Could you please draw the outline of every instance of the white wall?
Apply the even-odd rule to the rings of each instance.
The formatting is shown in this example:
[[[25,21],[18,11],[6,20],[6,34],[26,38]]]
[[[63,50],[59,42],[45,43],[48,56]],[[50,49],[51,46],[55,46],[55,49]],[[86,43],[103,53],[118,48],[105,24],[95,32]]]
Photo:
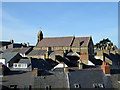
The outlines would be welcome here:
[[[55,69],[56,68],[60,68],[69,67],[65,64],[60,63],[59,65],[58,63],[58,65],[53,68]]]
[[[4,59],[0,59],[0,62],[4,64],[5,66],[6,64],[6,60]]]

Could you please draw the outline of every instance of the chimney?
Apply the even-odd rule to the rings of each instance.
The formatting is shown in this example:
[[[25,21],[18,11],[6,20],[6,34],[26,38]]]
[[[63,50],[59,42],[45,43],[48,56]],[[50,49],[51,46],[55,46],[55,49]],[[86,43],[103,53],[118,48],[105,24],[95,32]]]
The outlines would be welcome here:
[[[51,52],[51,47],[47,47],[46,58],[49,58],[50,50]]]
[[[34,76],[38,76],[38,68],[34,68],[33,71]]]
[[[5,74],[4,69],[5,69],[3,64],[0,64],[0,67],[1,71],[0,75],[4,76],[4,72]]]
[[[78,65],[79,69],[83,69],[83,65],[82,60],[79,59],[78,61]]]
[[[109,63],[103,62],[101,66],[101,70],[102,68],[105,74],[110,74],[110,67]]]
[[[64,68],[64,73],[68,73],[68,68]]]
[[[14,40],[10,40],[10,41],[13,45],[14,41]]]
[[[9,63],[7,63],[7,67],[9,67]]]
[[[27,47],[29,47],[29,42],[27,42]]]
[[[50,52],[51,51],[51,47],[47,47],[47,51]]]

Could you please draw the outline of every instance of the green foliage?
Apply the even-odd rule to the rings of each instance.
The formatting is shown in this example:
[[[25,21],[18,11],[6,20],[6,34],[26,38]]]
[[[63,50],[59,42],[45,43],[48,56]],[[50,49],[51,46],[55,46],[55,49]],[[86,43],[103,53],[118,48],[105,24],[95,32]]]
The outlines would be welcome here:
[[[100,42],[95,44],[97,45],[93,46],[98,49],[105,49],[105,47],[108,47],[109,51],[113,45],[114,44],[110,41],[112,40],[110,40],[107,38],[108,39],[104,39],[100,41],[98,41]]]

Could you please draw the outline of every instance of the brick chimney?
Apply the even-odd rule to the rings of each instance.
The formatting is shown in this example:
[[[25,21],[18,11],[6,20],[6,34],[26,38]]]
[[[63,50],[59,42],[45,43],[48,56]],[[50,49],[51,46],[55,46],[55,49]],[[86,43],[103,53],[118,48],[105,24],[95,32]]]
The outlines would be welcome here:
[[[103,62],[101,66],[101,70],[102,68],[105,74],[110,74],[110,67],[109,63]]]

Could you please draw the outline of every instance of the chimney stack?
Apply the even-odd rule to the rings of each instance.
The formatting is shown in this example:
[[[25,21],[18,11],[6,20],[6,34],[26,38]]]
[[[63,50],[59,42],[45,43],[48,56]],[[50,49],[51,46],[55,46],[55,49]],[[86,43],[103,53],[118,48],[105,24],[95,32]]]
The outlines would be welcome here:
[[[64,73],[68,73],[68,68],[64,68]]]
[[[102,68],[105,74],[110,74],[110,67],[109,63],[103,62],[101,66],[101,70]]]
[[[11,44],[15,43],[14,42],[14,40],[10,40]]]
[[[33,71],[34,76],[38,76],[38,68],[34,68]]]
[[[29,47],[29,42],[27,42],[27,47]]]
[[[79,59],[78,61],[78,65],[79,69],[83,69],[83,65],[82,60]]]

